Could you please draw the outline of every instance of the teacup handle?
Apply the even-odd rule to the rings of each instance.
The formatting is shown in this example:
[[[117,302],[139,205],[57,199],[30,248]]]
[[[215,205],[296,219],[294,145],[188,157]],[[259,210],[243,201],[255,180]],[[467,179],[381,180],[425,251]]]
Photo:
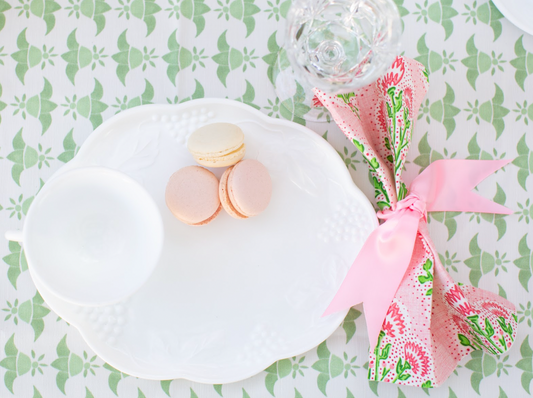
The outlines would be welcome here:
[[[5,238],[9,241],[19,242],[19,243],[23,241],[23,231],[19,230],[13,230],[9,231],[6,231],[5,236]]]

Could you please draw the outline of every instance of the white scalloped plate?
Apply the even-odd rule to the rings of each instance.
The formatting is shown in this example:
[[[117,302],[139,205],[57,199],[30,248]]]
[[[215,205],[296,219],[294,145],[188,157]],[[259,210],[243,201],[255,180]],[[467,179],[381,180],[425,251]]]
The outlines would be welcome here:
[[[57,173],[74,168],[93,165],[109,167],[126,173],[141,183],[155,199],[163,216],[165,231],[165,242],[161,259],[149,282],[126,301],[109,307],[90,308],[72,305],[54,296],[36,279],[36,285],[49,306],[65,320],[79,329],[85,340],[101,358],[122,372],[147,379],[185,378],[193,381],[216,384],[238,381],[260,372],[276,360],[297,355],[313,348],[327,338],[341,324],[346,312],[321,317],[369,233],[378,225],[375,212],[367,199],[354,184],[341,158],[327,142],[309,129],[287,121],[270,118],[245,104],[221,99],[202,99],[175,105],[149,105],[122,112],[104,123],[86,140],[76,157]],[[185,146],[188,135],[202,125],[214,122],[233,122],[244,130],[247,149],[245,158],[259,159],[269,170],[273,183],[273,196],[268,209],[259,216],[246,220],[236,220],[224,213],[205,227],[190,227],[176,220],[165,206],[164,193],[167,180],[175,170],[195,163]],[[214,170],[219,177],[222,170]]]
[[[533,0],[493,0],[494,4],[503,15],[514,25],[528,34],[533,35],[533,24],[531,19],[533,15]]]

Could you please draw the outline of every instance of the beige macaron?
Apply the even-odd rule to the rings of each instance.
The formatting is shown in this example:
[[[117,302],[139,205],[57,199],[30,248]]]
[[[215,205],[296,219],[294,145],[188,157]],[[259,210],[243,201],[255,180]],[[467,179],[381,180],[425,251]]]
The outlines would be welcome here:
[[[204,126],[192,133],[188,140],[188,149],[198,163],[207,167],[224,167],[233,165],[240,161],[244,156],[245,152],[244,135],[241,129],[236,125],[229,123],[216,123]]]
[[[165,200],[168,208],[177,219],[189,225],[199,226],[207,224],[216,218],[222,209],[218,194],[218,180],[212,172],[199,166],[189,166],[179,170],[173,174],[168,181],[165,193]]]
[[[266,209],[270,201],[272,192],[272,182],[267,169],[263,164],[256,160],[250,159],[246,159],[227,169],[223,174],[220,181],[219,192],[220,202],[229,215],[238,219],[244,219],[258,215]]]

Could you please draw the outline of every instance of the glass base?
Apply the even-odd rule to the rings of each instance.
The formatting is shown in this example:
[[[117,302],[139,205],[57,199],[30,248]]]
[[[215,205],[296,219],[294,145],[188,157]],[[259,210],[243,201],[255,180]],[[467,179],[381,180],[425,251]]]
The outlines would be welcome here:
[[[285,49],[281,48],[278,52],[276,61],[273,66],[272,75],[272,81],[274,84],[276,94],[280,101],[280,112],[283,117],[289,120],[305,125],[305,121],[316,122],[329,122],[331,119],[331,115],[325,107],[317,106],[313,103],[314,94],[311,86],[297,77],[293,70],[287,57]]]

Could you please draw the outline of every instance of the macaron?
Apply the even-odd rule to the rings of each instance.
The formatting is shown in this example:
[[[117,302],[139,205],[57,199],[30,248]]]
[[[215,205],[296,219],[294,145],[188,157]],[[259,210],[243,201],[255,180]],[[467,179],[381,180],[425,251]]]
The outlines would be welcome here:
[[[214,174],[208,170],[199,166],[188,166],[177,171],[171,176],[167,184],[165,194],[165,200],[168,208],[177,219],[189,225],[199,226],[207,224],[216,218],[220,212],[222,207],[220,203],[218,192],[219,186],[218,180]]]
[[[197,163],[207,167],[225,167],[233,165],[240,161],[244,156],[245,152],[244,135],[241,129],[236,125],[229,123],[216,123],[204,126],[192,133],[188,140],[188,150],[193,156]]]
[[[230,216],[239,219],[244,219],[258,215],[267,208],[271,198],[272,190],[272,184],[270,176],[265,166],[257,160],[250,159],[246,159],[227,169],[222,175],[219,186],[219,195],[221,204]]]

